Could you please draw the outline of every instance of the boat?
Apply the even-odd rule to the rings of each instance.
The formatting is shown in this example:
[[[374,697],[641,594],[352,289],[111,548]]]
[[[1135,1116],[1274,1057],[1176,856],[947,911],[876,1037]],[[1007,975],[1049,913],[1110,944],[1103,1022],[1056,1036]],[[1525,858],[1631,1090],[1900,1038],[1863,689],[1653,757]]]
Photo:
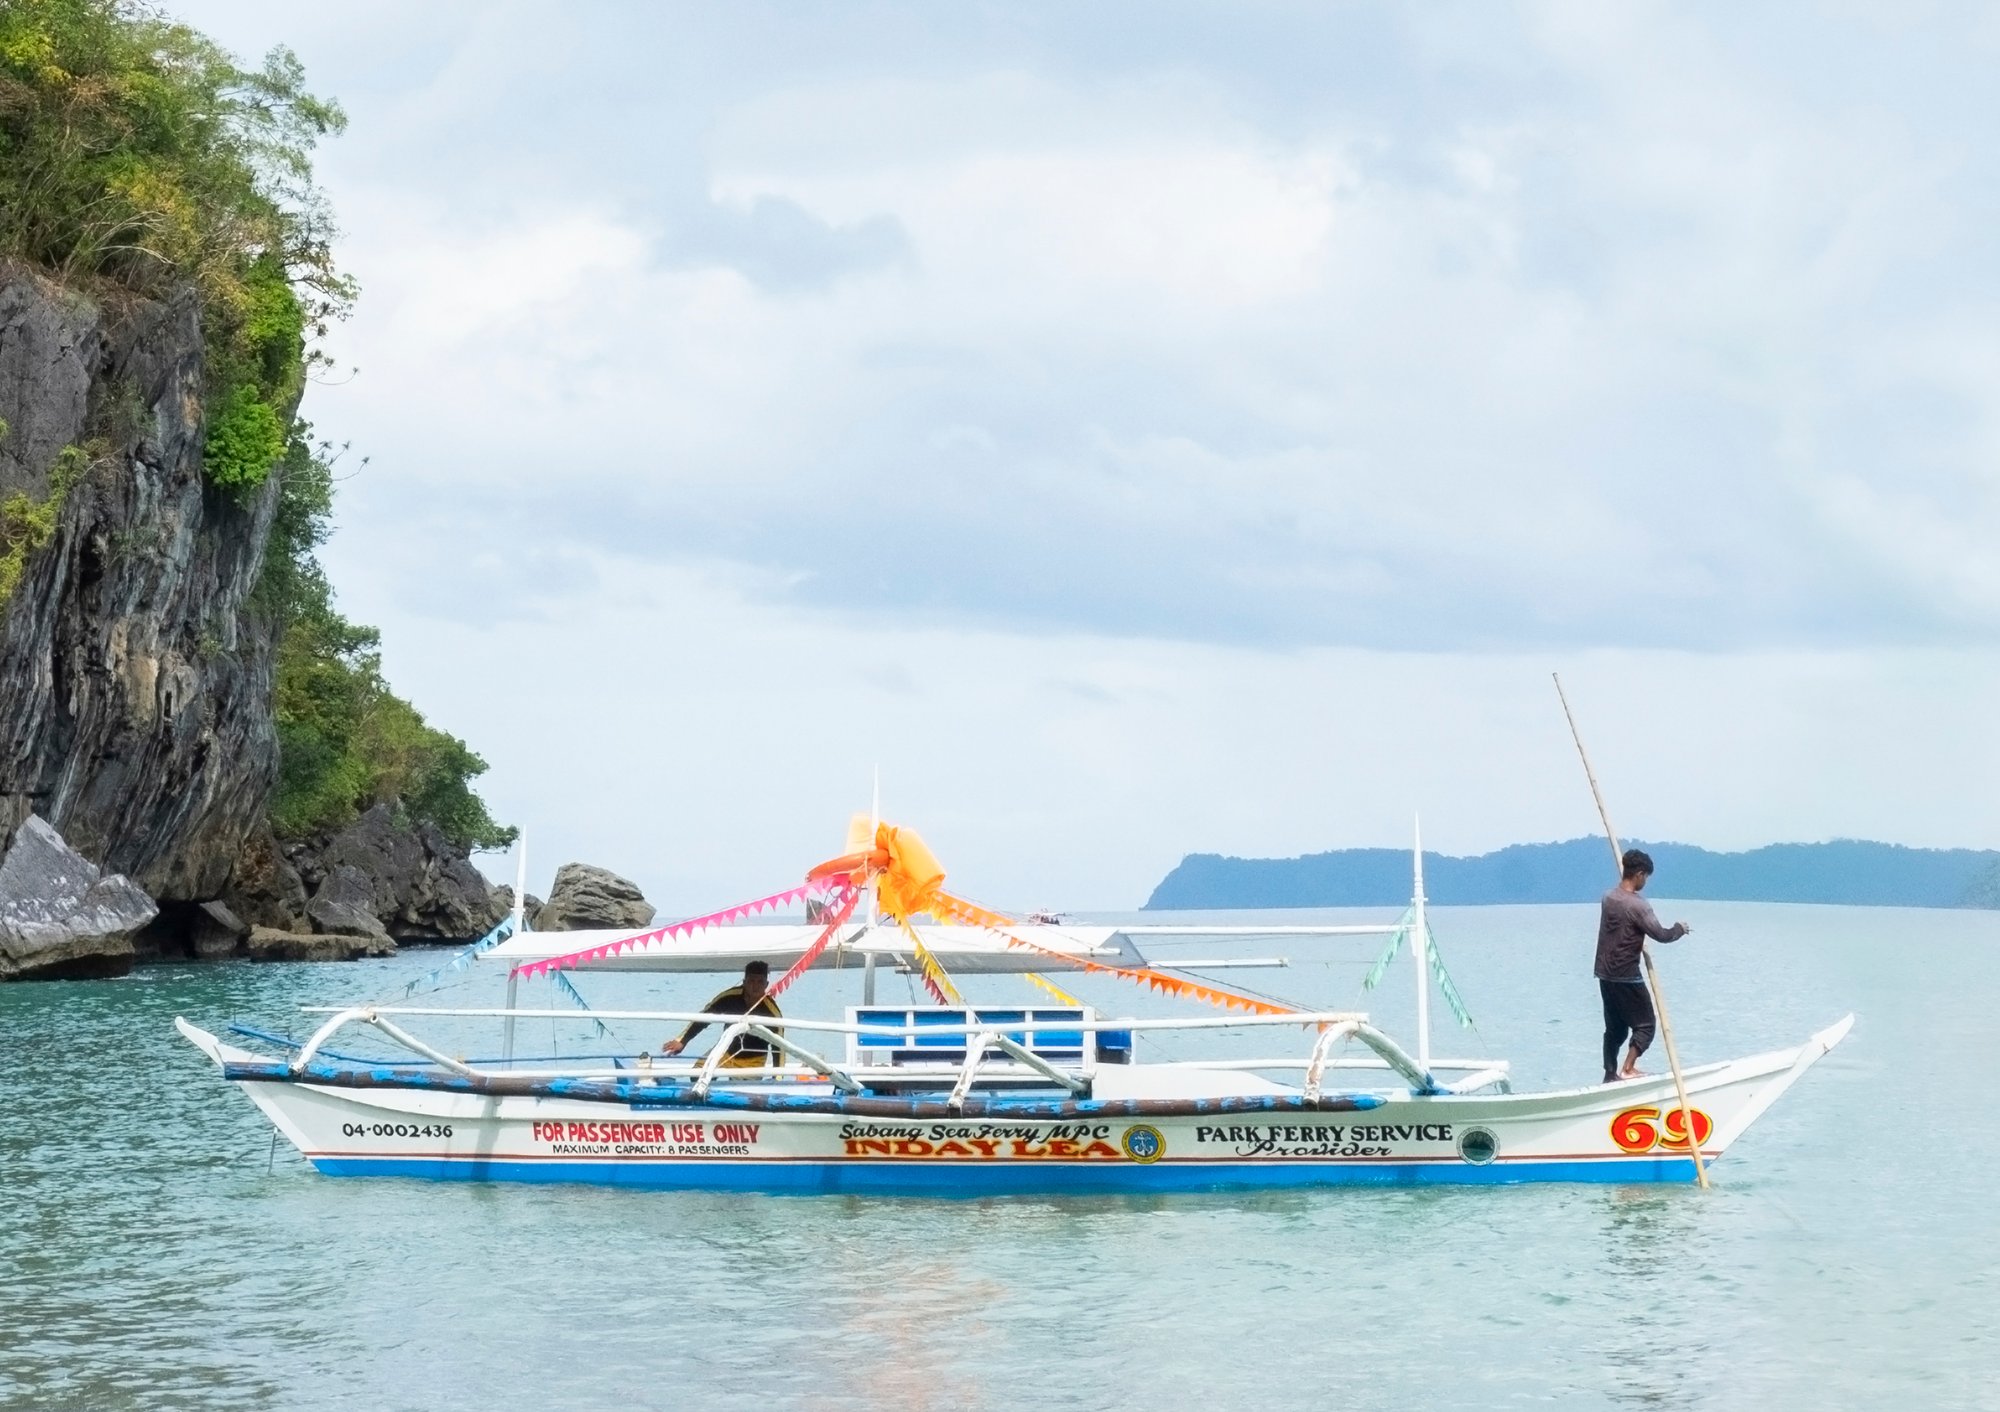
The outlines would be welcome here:
[[[490,1007],[376,1003],[305,1009],[322,1020],[303,1042],[236,1026],[279,1054],[259,1053],[177,1017],[176,1026],[321,1174],[783,1193],[938,1196],[1177,1192],[1359,1185],[1688,1182],[1731,1149],[1759,1116],[1850,1031],[1851,1014],[1789,1048],[1684,1069],[1685,1101],[1667,1075],[1535,1093],[1514,1093],[1506,1061],[1431,1054],[1432,992],[1461,1009],[1428,923],[1418,843],[1411,906],[1395,921],[1338,926],[1024,925],[943,890],[944,873],[916,833],[859,816],[846,853],[810,871],[802,887],[646,931],[533,933],[518,912],[444,969],[505,968],[506,1003]],[[517,1053],[520,1022],[580,1018],[574,975],[741,972],[747,959],[769,964],[774,995],[808,971],[842,970],[860,994],[834,1018],[589,1007],[597,1023],[709,1024],[717,1038],[701,1058],[645,1053],[559,1059]],[[1218,984],[1211,973],[1231,965],[1282,964],[1282,958],[1157,962],[1143,949],[1165,935],[1385,939],[1371,982],[1406,948],[1415,973],[1415,1043],[1407,1048],[1357,1012],[1305,1009]],[[1067,994],[1053,978],[1073,972],[1112,977],[1205,1007],[1187,1016],[1109,1016]],[[499,1054],[470,1060],[419,1032],[432,1025],[493,1027]],[[1226,1041],[1251,1050],[1226,1057],[1142,1059],[1138,1042],[1199,1033],[1204,1049]],[[1030,979],[1041,992],[1031,1004],[966,1000],[958,984],[1001,974]],[[877,977],[895,973],[924,985],[924,1002],[880,999]],[[544,979],[563,989],[564,1005],[523,1005],[520,986]],[[390,1059],[339,1051],[358,1031],[396,1047]],[[813,901],[812,923],[756,922],[754,917]],[[746,1037],[764,1054],[752,1063],[739,1052]]]

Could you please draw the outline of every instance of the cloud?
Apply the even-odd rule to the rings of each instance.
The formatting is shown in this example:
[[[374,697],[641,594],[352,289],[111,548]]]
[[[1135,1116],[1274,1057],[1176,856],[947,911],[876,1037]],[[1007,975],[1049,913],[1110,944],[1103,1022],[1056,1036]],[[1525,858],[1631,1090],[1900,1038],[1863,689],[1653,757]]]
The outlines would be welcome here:
[[[335,349],[361,376],[310,394],[307,415],[374,459],[345,489],[329,564],[353,613],[383,626],[393,679],[492,758],[502,813],[693,899],[818,847],[876,761],[973,887],[1025,901],[1131,901],[1186,849],[1279,853],[1398,838],[1418,804],[1443,846],[1473,849],[1587,827],[1544,696],[1551,661],[1593,699],[1627,830],[1724,846],[1840,832],[1923,842],[1992,841],[1962,784],[1995,776],[1969,703],[1991,684],[2000,584],[1987,548],[2000,532],[2000,268],[1986,211],[2000,175],[1988,78],[2000,25],[1974,12],[1844,4],[1815,17],[1642,5],[955,8],[914,26],[904,10],[764,7],[291,6],[191,0],[184,13],[245,52],[285,39],[354,117],[323,163],[365,297]]]
[[[2000,687],[2000,655],[1923,649],[1726,655],[1640,650],[1464,656],[1342,648],[1276,652],[1200,644],[831,621],[767,602],[752,585],[699,569],[622,560],[551,618],[477,622],[399,614],[397,581],[355,573],[361,559],[335,560],[350,612],[396,625],[385,641],[386,670],[401,689],[498,763],[486,791],[500,815],[528,826],[536,878],[577,857],[638,877],[664,911],[686,913],[777,888],[832,851],[880,766],[885,812],[922,830],[962,889],[997,906],[1132,907],[1189,850],[1266,857],[1403,840],[1420,811],[1428,844],[1454,853],[1585,833],[1596,819],[1547,676],[1559,665],[1621,830],[1730,848],[1778,840],[1883,835],[1922,846],[1992,844],[1986,793],[1965,783],[2000,777],[2000,754],[1983,706]],[[415,536],[368,545],[369,561],[421,558]]]
[[[911,245],[899,221],[881,214],[838,226],[821,220],[790,199],[758,193],[741,203],[719,203],[692,216],[659,240],[669,265],[698,268],[711,263],[736,269],[764,289],[778,293],[823,292],[844,274],[895,266],[911,260]]]
[[[583,554],[608,545],[667,563],[736,559],[791,603],[858,614],[1217,641],[1474,649],[1616,641],[1634,592],[1659,640],[1692,647],[1958,640],[1994,626],[2000,590],[1977,570],[1943,574],[1917,544],[1976,540],[1997,527],[1983,410],[1994,335],[1947,302],[1901,298],[1912,257],[1973,259],[1950,189],[1960,162],[1882,111],[1823,107],[1764,81],[1773,55],[1730,55],[1712,32],[1666,11],[1610,20],[1558,7],[1541,25],[1500,36],[1526,98],[1446,100],[1423,120],[1303,94],[1274,122],[1229,68],[1083,76],[1051,66],[929,77],[870,69],[741,89],[702,117],[703,142],[674,132],[656,184],[600,179],[589,207],[526,188],[510,206],[344,195],[370,299],[349,340],[365,379],[427,395],[370,394],[355,427],[427,464],[394,507],[457,516],[464,484]],[[1405,58],[1419,75],[1467,62],[1421,25]],[[1914,407],[1946,405],[1974,433],[1950,445],[1921,428]],[[522,59],[482,29],[481,61],[502,70]],[[452,110],[443,77],[407,111]],[[1884,349],[1927,350],[1885,383]],[[1928,441],[1925,482],[1911,485],[1906,452]],[[1878,501],[1911,533],[1879,534]]]

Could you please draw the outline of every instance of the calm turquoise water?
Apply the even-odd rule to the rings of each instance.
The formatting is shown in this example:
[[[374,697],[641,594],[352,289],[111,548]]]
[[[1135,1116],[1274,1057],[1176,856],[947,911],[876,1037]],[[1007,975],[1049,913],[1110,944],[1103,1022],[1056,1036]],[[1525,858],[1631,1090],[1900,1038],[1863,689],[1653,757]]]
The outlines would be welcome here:
[[[2000,996],[2000,915],[1670,902],[1698,931],[1666,957],[1675,1019],[1690,1062],[1788,1045],[1853,1008],[1856,1032],[1757,1125],[1716,1172],[1717,1190],[1540,1187],[1124,1199],[932,1202],[686,1195],[321,1179],[270,1143],[268,1126],[170,1031],[176,1012],[215,1026],[237,1017],[297,1030],[293,1006],[387,995],[441,958],[425,951],[366,966],[163,968],[111,983],[0,988],[0,1405],[89,1408],[1004,1408],[1607,1407],[2000,1407],[2000,1124],[1990,1092],[1992,1011]],[[1481,1032],[1438,1045],[1512,1057],[1523,1086],[1590,1079],[1597,1060],[1596,996],[1587,972],[1594,908],[1439,909],[1437,935]],[[1325,1004],[1354,1004],[1373,942],[1290,942],[1243,945],[1303,962],[1288,971],[1226,974]],[[1407,1031],[1409,975],[1401,964],[1367,1006],[1396,1032]],[[698,1004],[708,986],[655,982],[648,998]],[[574,1053],[587,1033],[570,1025],[543,1033]],[[600,1004],[624,999],[601,977],[583,984]],[[1021,983],[995,977],[986,992],[1026,999]],[[495,995],[481,979],[452,998]]]

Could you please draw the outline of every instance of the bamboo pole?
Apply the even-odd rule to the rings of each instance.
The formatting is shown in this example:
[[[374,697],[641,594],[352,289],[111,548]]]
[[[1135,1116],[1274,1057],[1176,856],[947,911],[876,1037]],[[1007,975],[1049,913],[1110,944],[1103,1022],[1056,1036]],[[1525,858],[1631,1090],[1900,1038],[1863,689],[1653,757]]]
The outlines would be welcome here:
[[[1660,977],[1650,949],[1642,937],[1642,955],[1649,986],[1659,1018],[1670,1068],[1683,1117],[1689,1150],[1693,1158],[1698,1185],[1704,1190],[1710,1188],[1701,1147],[1701,1139],[1685,1083]],[[1551,673],[1569,728],[1579,753],[1600,819],[1604,825],[1619,875],[1623,875],[1623,855],[1585,748],[1557,673]]]

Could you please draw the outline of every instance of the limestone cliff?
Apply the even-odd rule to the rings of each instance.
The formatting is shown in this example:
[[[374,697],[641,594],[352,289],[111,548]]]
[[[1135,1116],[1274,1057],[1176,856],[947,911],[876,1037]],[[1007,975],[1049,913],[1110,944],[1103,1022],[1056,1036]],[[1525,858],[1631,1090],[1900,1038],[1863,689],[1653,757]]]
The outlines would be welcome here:
[[[278,491],[277,476],[242,498],[206,484],[201,469],[204,346],[196,301],[189,295],[163,303],[84,297],[17,266],[0,265],[0,498],[18,508],[63,496],[50,534],[26,553],[18,582],[0,607],[0,830],[10,834],[29,811],[47,818],[78,851],[165,901],[211,898],[222,892],[243,841],[260,820],[277,776],[277,740],[271,714],[272,642],[246,603],[259,573]]]

